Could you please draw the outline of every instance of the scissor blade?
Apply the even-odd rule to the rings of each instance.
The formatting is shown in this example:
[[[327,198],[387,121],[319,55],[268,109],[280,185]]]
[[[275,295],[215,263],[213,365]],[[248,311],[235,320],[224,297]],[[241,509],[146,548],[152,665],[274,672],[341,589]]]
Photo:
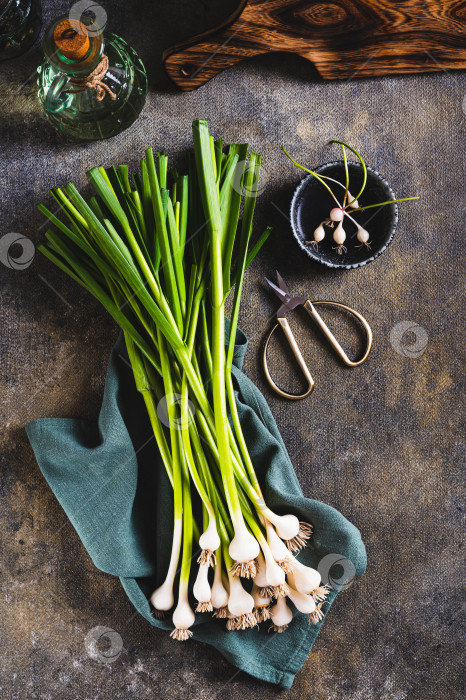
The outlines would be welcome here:
[[[282,302],[282,303],[286,303],[289,299],[289,295],[288,293],[284,291],[273,282],[266,277],[266,281],[276,294],[278,297]]]
[[[289,295],[288,287],[282,277],[278,271],[277,269],[276,271],[277,278],[279,285],[280,289],[286,294]]]

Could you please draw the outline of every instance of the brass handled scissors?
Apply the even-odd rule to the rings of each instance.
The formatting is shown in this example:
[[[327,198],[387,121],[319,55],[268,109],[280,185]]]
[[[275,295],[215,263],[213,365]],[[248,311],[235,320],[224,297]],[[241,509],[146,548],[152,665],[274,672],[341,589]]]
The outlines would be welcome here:
[[[347,366],[353,367],[363,364],[366,360],[371,350],[373,337],[371,329],[365,318],[355,310],[341,303],[329,301],[317,301],[311,302],[307,297],[291,297],[286,284],[280,274],[277,272],[278,286],[266,278],[267,282],[274,291],[282,303],[276,314],[277,322],[273,327],[266,338],[263,355],[263,366],[267,380],[274,391],[284,398],[293,399],[300,399],[309,396],[313,389],[315,384],[310,372],[304,360],[286,317],[288,311],[293,310],[302,305],[326,337],[337,354]],[[271,377],[267,362],[267,351],[272,336],[279,326],[283,329],[289,345],[308,384],[306,391],[302,394],[296,395],[285,392],[277,386]],[[366,335],[366,348],[361,359],[354,361],[349,358],[333,334],[315,308],[319,305],[327,305],[342,308],[357,319],[364,328]]]

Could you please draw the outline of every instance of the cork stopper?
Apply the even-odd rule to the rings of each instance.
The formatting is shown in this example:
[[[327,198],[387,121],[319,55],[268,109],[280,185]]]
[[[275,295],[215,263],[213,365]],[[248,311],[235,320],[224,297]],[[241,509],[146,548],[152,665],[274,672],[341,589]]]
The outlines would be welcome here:
[[[54,42],[62,54],[68,59],[78,61],[84,59],[88,53],[90,45],[89,35],[84,24],[76,19],[67,19],[58,23],[54,31]]]

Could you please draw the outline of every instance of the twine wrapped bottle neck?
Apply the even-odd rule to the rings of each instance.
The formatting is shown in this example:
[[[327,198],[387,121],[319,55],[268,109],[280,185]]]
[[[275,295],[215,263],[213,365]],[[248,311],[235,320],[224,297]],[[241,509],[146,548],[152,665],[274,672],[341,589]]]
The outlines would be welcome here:
[[[116,95],[107,84],[102,81],[108,69],[109,64],[108,57],[104,54],[103,54],[99,63],[95,69],[87,76],[80,78],[70,78],[70,84],[78,88],[75,90],[67,90],[68,95],[83,92],[88,88],[96,90],[96,98],[98,102],[102,101],[107,93],[112,100],[116,100]]]

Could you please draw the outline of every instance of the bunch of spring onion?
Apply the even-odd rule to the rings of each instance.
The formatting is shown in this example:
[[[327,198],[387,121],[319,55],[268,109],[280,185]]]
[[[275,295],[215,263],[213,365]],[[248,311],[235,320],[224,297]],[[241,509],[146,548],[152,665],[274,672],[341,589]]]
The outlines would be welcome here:
[[[224,149],[221,139],[214,141],[204,120],[193,122],[193,147],[187,176],[174,172],[169,183],[167,156],[148,149],[137,173],[130,178],[127,166],[92,168],[87,174],[96,194],[85,201],[73,183],[50,191],[65,217],[59,218],[42,204],[38,206],[55,227],[48,230],[41,252],[99,300],[122,329],[137,388],[141,392],[168,478],[173,488],[174,517],[171,557],[164,581],[150,597],[156,615],[172,612],[174,639],[189,639],[196,612],[213,612],[217,618],[227,618],[227,629],[245,629],[270,618],[276,631],[283,631],[293,617],[286,598],[316,623],[322,616],[321,607],[326,594],[318,572],[300,563],[295,555],[310,536],[311,528],[291,513],[278,514],[266,506],[238,417],[231,370],[244,272],[271,232],[267,229],[254,246],[250,245],[261,158],[245,144],[233,144]],[[234,292],[228,340],[225,344],[225,300],[234,286]],[[159,402],[164,401],[169,421],[160,420]]]
[[[282,146],[281,149],[290,160],[299,168],[312,175],[327,189],[337,206],[332,208],[328,217],[317,226],[313,233],[313,239],[305,244],[312,245],[316,250],[321,241],[325,238],[326,232],[324,227],[327,226],[333,229],[333,239],[336,244],[334,249],[340,255],[348,251],[345,245],[346,233],[343,226],[345,216],[357,226],[356,237],[361,247],[365,246],[369,251],[371,247],[370,234],[352,215],[365,210],[382,206],[393,203],[420,199],[418,196],[388,200],[383,202],[361,206],[358,201],[365,189],[367,181],[367,167],[361,155],[353,148],[342,141],[332,140],[331,143],[341,144],[346,183],[344,184],[333,178],[316,172],[298,163]],[[353,152],[360,161],[363,172],[363,182],[357,195],[353,196],[349,190],[349,175],[346,148]],[[341,202],[334,193],[328,182],[334,183],[345,190]]]

